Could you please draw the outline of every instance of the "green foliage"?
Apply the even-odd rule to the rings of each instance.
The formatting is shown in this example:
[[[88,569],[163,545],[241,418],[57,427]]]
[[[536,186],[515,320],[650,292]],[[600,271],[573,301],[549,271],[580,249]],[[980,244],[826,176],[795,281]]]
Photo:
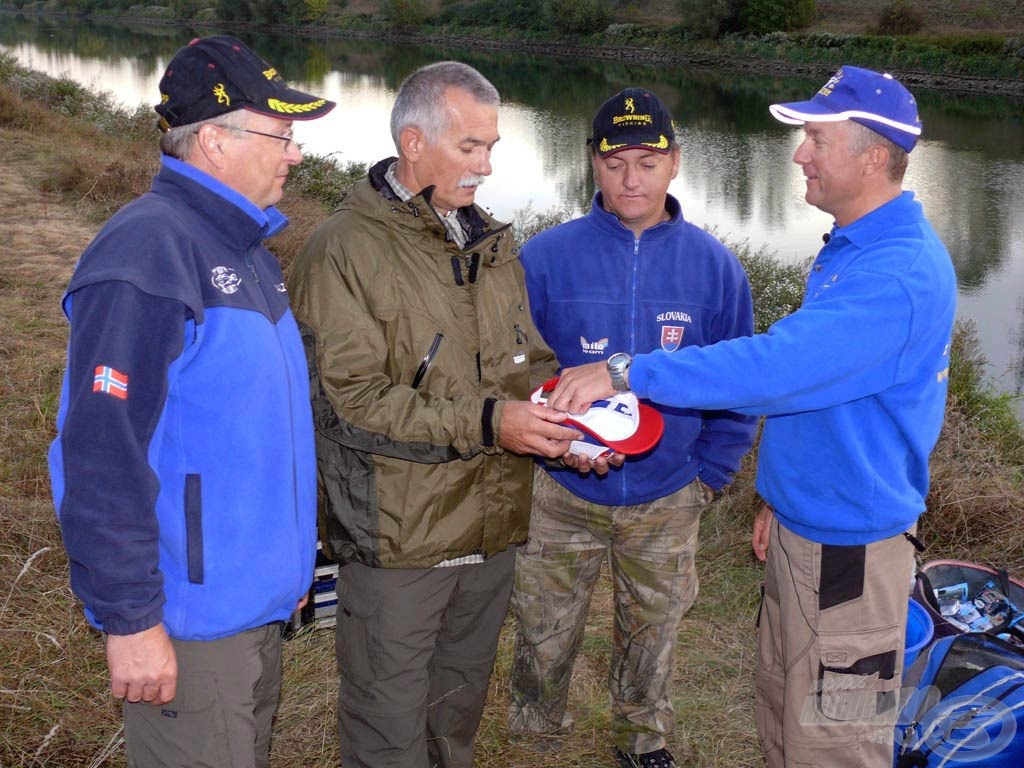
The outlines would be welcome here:
[[[207,7],[205,0],[169,0],[169,8],[174,19],[192,19],[196,18],[200,11]]]
[[[246,3],[241,3],[236,0],[215,0],[215,9],[218,19],[225,21],[244,21],[248,20],[248,7]]]
[[[465,27],[488,27],[493,26],[519,30],[536,31],[544,29],[546,24],[546,17],[542,0],[457,0],[444,4],[435,18],[437,23]]]
[[[746,32],[760,34],[778,31],[787,31],[799,29],[807,26],[813,21],[816,8],[813,0],[740,0],[739,19],[740,30]]]
[[[966,415],[987,440],[999,446],[1001,455],[1008,461],[1018,466],[1024,465],[1024,430],[1015,413],[1015,398],[1008,394],[995,392],[986,375],[987,360],[981,350],[974,321],[962,320],[956,323],[950,349],[949,392],[951,407],[955,407]]]
[[[919,9],[906,0],[897,0],[881,10],[877,20],[877,33],[883,35],[911,35],[921,30],[925,23],[924,13]]]
[[[696,37],[714,39],[729,31],[734,31],[738,26],[739,0],[678,0],[677,6],[681,15],[681,27],[689,33]]]
[[[297,191],[318,200],[331,209],[336,208],[346,197],[352,184],[367,173],[366,164],[350,162],[342,168],[331,156],[307,155],[299,165],[292,168],[288,178],[288,189]]]
[[[605,30],[611,19],[608,0],[547,0],[544,9],[546,25],[549,29],[575,35],[590,35]]]
[[[431,13],[426,0],[384,0],[381,7],[383,13],[392,28],[399,30],[414,30],[422,27]]]
[[[304,0],[305,10],[303,16],[303,20],[308,21],[316,21],[325,16],[328,6],[328,0]]]

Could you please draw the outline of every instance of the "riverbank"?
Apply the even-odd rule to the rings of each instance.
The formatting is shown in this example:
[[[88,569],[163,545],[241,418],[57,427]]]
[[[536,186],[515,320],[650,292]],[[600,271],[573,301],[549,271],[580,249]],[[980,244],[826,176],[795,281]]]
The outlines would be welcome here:
[[[75,85],[27,71],[0,54],[0,202],[7,216],[0,246],[0,520],[0,712],[0,766],[123,766],[118,709],[108,695],[101,638],[88,628],[68,587],[68,568],[50,498],[44,452],[52,439],[67,334],[59,299],[79,254],[110,212],[146,189],[158,162],[151,113],[130,115],[111,106],[107,98]],[[679,723],[669,745],[681,764],[712,768],[754,768],[762,765],[754,735],[752,688],[755,621],[761,568],[749,553],[749,525],[755,504],[753,454],[730,489],[703,517],[698,558],[701,595],[681,626],[674,701]],[[990,562],[1024,575],[1024,438],[1008,413],[987,391],[969,328],[959,329],[951,363],[951,398],[943,433],[931,464],[933,482],[920,532],[929,547],[925,560],[943,556]],[[504,630],[479,737],[477,765],[481,768],[592,768],[611,765],[606,685],[612,616],[608,578],[598,585],[569,697],[577,725],[558,754],[540,754],[510,740],[505,724],[512,641],[509,625]],[[336,687],[332,632],[306,630],[285,644],[283,697],[276,725],[272,762],[279,768],[337,768],[334,710]],[[329,210],[329,203],[351,180],[324,158],[309,158],[293,173],[283,206],[293,224],[269,244],[286,262]],[[778,272],[748,268],[755,287],[779,283]]]
[[[398,26],[381,9],[381,2],[356,0],[345,5],[345,10],[311,24],[252,23],[238,19],[221,20],[207,10],[195,18],[175,19],[165,6],[134,6],[127,12],[96,13],[84,16],[99,23],[170,24],[192,27],[198,35],[217,29],[257,29],[305,36],[381,40],[399,44],[426,45],[652,65],[681,66],[745,74],[797,76],[823,80],[844,62],[891,71],[910,87],[969,94],[988,94],[1024,100],[1024,20],[1012,12],[1002,26],[991,24],[1002,3],[985,3],[988,14],[966,15],[956,26],[950,1],[927,4],[923,31],[910,35],[881,35],[873,32],[863,9],[877,10],[878,3],[847,3],[819,0],[820,19],[805,31],[758,34],[725,34],[712,39],[695,36],[665,7],[659,22],[635,12],[621,17],[640,21],[616,20],[597,33],[568,35],[549,30],[527,30],[500,25],[476,26],[447,22],[442,14],[424,17],[416,27]],[[0,6],[0,12],[60,18],[63,14],[43,10],[17,11]]]

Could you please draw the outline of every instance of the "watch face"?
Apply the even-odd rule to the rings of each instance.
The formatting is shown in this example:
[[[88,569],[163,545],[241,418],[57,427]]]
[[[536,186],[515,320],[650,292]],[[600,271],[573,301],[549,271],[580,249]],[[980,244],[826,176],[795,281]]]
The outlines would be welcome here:
[[[624,353],[619,352],[612,355],[607,361],[610,368],[620,368],[627,364],[629,360],[628,356]]]

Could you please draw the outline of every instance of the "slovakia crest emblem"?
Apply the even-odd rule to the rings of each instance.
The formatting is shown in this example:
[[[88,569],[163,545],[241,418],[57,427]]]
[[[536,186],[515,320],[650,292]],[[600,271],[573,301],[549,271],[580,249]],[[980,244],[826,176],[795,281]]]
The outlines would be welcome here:
[[[661,348],[667,352],[673,352],[679,348],[683,337],[685,328],[680,326],[667,326],[662,326],[661,333]]]

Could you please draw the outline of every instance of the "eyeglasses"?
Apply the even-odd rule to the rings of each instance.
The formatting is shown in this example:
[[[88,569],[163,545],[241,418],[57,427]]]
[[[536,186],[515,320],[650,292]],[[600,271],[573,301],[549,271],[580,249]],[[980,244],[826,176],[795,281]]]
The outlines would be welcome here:
[[[284,134],[286,135],[262,132],[250,129],[246,129],[217,123],[210,124],[222,129],[237,132],[242,132],[266,137],[279,140],[285,142],[284,152],[287,153],[291,150],[294,141],[294,137],[292,133]],[[198,134],[200,129],[197,129],[192,132]]]
[[[291,133],[284,135],[262,132],[249,129],[243,129],[239,128],[234,130],[279,140],[285,142],[284,151],[286,154],[292,147],[294,138]]]

